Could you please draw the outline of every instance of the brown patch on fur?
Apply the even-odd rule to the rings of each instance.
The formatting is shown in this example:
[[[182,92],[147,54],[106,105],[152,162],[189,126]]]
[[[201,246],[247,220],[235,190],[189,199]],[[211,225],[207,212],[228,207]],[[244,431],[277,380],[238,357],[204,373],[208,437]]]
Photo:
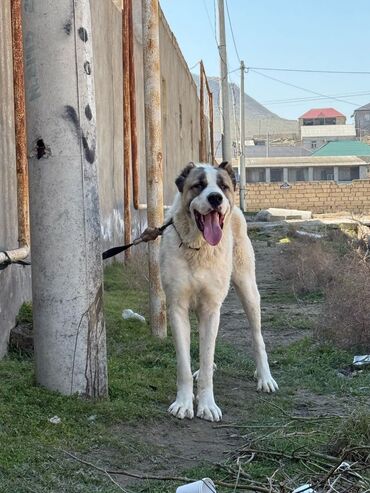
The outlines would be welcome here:
[[[218,170],[224,170],[229,176],[233,186],[234,192],[236,188],[236,179],[233,167],[232,166],[229,162],[225,161],[226,162],[223,162],[219,165]]]
[[[217,184],[223,192],[227,198],[229,202],[231,207],[233,207],[234,203],[234,195],[235,187],[232,178],[228,172],[223,169],[219,167],[218,171],[217,172]]]
[[[202,167],[197,167],[192,170],[188,175],[185,181],[183,188],[183,200],[186,205],[186,208],[189,209],[190,204],[194,198],[198,196],[207,186],[208,182],[207,183],[206,173]]]
[[[182,171],[175,181],[175,183],[177,187],[181,194],[183,192],[184,184],[190,172],[195,168],[195,164],[193,162],[189,162],[188,164]]]

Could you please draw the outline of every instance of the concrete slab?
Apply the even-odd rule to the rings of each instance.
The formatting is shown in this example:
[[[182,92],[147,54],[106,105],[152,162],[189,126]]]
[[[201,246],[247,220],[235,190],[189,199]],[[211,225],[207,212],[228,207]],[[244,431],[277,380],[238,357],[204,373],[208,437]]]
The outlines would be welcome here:
[[[255,220],[260,221],[274,222],[284,220],[308,220],[312,218],[312,211],[307,211],[288,209],[269,208],[269,209],[259,211],[256,215]]]

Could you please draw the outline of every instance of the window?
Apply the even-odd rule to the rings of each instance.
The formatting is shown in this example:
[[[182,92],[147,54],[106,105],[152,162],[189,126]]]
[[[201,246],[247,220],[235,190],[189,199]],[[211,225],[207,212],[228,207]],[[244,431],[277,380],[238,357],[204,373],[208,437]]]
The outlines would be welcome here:
[[[364,116],[364,120],[366,121],[370,121],[370,113],[365,113]]]
[[[256,168],[252,169],[247,169],[246,172],[246,181],[252,183],[260,182],[264,182],[266,181],[266,177],[265,168]]]
[[[270,181],[273,182],[283,182],[283,168],[271,168],[270,171]]]
[[[359,167],[357,166],[355,167],[339,167],[338,173],[338,177],[339,181],[346,182],[347,182],[351,181],[355,179],[359,179]]]
[[[327,180],[334,180],[334,168],[332,167],[318,167],[313,169],[313,176],[314,180],[326,181]]]
[[[304,181],[308,181],[308,169],[307,167],[305,168],[289,168],[288,171],[288,181],[291,182]]]
[[[304,119],[303,121],[303,125],[306,126],[310,126],[314,125],[314,120],[312,119]]]
[[[335,125],[336,123],[336,118],[325,118],[325,124],[328,125]]]
[[[311,148],[313,149],[317,148],[317,141],[311,141]]]

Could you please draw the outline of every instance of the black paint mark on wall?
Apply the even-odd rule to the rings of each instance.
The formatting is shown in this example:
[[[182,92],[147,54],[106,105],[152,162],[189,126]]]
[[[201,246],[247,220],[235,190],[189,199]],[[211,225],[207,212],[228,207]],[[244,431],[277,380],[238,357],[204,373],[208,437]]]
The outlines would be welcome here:
[[[85,159],[91,164],[95,161],[96,145],[95,138],[90,146],[87,139],[87,138],[81,128],[81,127],[78,115],[75,109],[69,105],[65,105],[65,112],[63,116],[66,120],[72,122],[78,137],[81,140],[85,155]]]
[[[78,34],[81,40],[86,43],[88,40],[88,35],[86,29],[84,27],[80,27],[78,30]]]
[[[89,62],[87,60],[84,64],[84,69],[87,75],[91,75],[91,66]]]
[[[72,31],[72,22],[73,21],[69,20],[67,21],[66,21],[63,27],[64,31],[67,35],[70,35]]]
[[[91,121],[93,117],[90,105],[88,104],[85,108],[85,115],[88,120]]]
[[[36,147],[37,159],[41,159],[46,153],[46,147],[44,142],[43,139],[38,139],[36,143]]]

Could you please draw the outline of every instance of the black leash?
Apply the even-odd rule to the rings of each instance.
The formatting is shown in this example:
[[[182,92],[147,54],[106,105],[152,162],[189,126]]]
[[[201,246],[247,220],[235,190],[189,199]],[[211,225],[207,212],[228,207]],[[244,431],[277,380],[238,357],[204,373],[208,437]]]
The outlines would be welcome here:
[[[111,248],[103,252],[102,255],[103,260],[110,258],[130,248],[135,245],[145,242],[153,241],[163,234],[163,233],[167,227],[173,224],[172,217],[171,219],[158,228],[147,228],[143,231],[139,237],[135,239],[132,243],[116,247]],[[32,263],[27,261],[21,260],[13,261],[8,254],[4,251],[5,252],[0,252],[5,254],[8,260],[0,265],[0,270],[4,269],[12,264],[18,264],[24,266],[28,266]]]
[[[110,258],[128,249],[134,245],[137,245],[143,242],[148,242],[157,239],[157,237],[162,235],[165,229],[173,223],[172,217],[168,222],[163,224],[160,228],[146,228],[140,236],[132,242],[132,243],[116,247],[114,247],[103,252],[102,256],[103,260]]]

